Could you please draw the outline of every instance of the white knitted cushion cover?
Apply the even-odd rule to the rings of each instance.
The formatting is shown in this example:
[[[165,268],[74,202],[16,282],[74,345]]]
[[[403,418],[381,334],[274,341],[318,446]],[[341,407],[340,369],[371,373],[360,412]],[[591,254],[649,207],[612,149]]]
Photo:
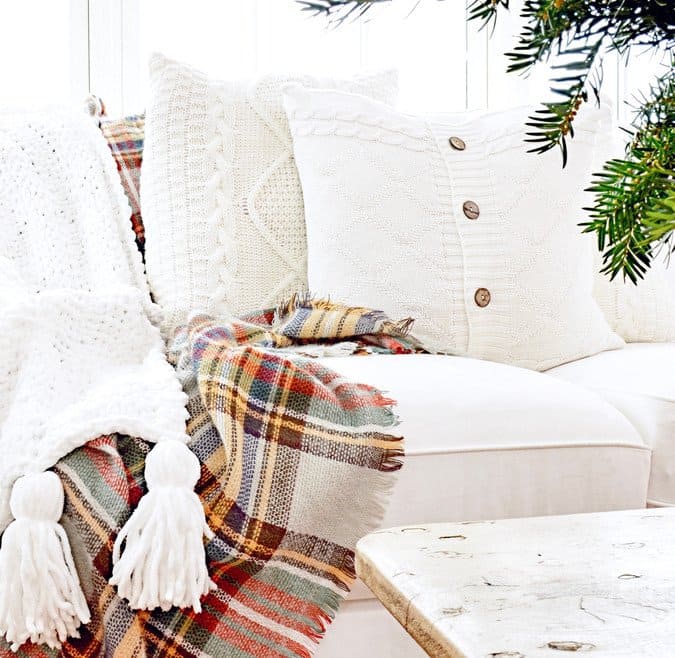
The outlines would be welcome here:
[[[527,153],[523,138],[526,108],[478,117],[454,115],[431,119],[408,116],[369,99],[352,94],[292,86],[285,97],[304,196],[308,239],[308,276],[311,291],[350,303],[381,308],[394,316],[409,315],[416,318],[415,333],[435,350],[487,359],[542,370],[607,349],[621,347],[624,342],[611,331],[593,298],[590,243],[580,237],[577,223],[582,219],[583,191],[589,178],[599,111],[585,111],[576,128],[570,161],[563,171],[557,150],[540,156]]]
[[[661,255],[647,272],[644,278],[636,285],[619,275],[612,282],[606,274],[601,274],[602,260],[600,253],[595,249],[595,270],[594,295],[610,326],[627,342],[664,342],[675,341],[675,296]],[[607,159],[624,157],[625,134],[616,126],[609,124],[600,137],[593,168],[593,172],[599,172]],[[595,201],[590,193],[585,204],[590,207]]]
[[[605,274],[595,273],[594,295],[610,326],[627,342],[668,342],[675,341],[675,296],[663,262],[656,261],[637,285],[619,275],[612,282]],[[596,271],[603,267],[599,257],[596,261]]]
[[[146,117],[146,139],[141,179],[142,209],[146,234],[146,264],[150,285],[156,300],[165,310],[165,331],[183,322],[191,311],[200,310],[218,314],[237,314],[277,304],[283,297],[306,287],[306,242],[302,193],[292,153],[292,141],[282,103],[282,87],[291,80],[307,85],[338,86],[393,103],[397,90],[396,72],[385,72],[341,82],[302,76],[291,77],[266,76],[252,81],[218,82],[189,67],[156,54],[151,58],[150,95]]]

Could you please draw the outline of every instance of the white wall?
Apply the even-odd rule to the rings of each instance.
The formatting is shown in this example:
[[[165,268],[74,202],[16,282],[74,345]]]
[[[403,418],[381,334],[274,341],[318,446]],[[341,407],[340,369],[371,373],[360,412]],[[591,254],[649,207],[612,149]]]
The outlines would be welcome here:
[[[512,46],[519,27],[518,8],[523,0],[511,0],[511,12],[502,12],[493,38],[466,19],[467,11],[463,0],[398,0],[370,10],[368,19],[331,28],[322,20],[301,12],[294,0],[25,0],[0,3],[0,86],[3,103],[80,102],[90,90],[103,98],[111,115],[141,111],[144,107],[148,54],[156,49],[224,78],[243,77],[266,71],[277,70],[349,74],[359,70],[392,67],[400,69],[402,108],[430,112],[501,107],[542,100],[548,92],[544,67],[528,79],[506,74],[504,52]],[[652,56],[636,56],[629,69],[615,58],[607,60],[604,92],[615,101],[619,115],[625,114],[622,99],[647,79],[659,60]]]
[[[87,0],[22,0],[0,2],[0,102],[21,105],[31,105],[37,103],[66,103],[77,97],[83,98],[88,85],[87,22]]]

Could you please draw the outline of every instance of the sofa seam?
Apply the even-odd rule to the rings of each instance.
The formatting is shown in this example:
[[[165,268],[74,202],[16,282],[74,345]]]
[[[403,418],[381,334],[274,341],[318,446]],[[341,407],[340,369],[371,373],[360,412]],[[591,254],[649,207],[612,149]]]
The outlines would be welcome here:
[[[594,444],[587,444],[581,443],[569,444],[531,445],[498,447],[494,446],[484,447],[475,447],[463,449],[438,450],[434,449],[417,451],[406,450],[406,457],[434,455],[447,455],[486,452],[493,452],[497,453],[502,452],[540,450],[551,450],[581,448],[623,448],[641,451],[645,451],[650,454],[654,451],[647,445],[638,445],[626,443],[614,442],[616,443]]]

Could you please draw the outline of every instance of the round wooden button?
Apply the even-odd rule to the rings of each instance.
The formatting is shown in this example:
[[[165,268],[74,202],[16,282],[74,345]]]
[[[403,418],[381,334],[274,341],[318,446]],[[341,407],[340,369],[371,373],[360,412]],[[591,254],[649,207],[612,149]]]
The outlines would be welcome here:
[[[478,205],[474,202],[469,200],[464,202],[462,207],[464,215],[470,220],[474,220],[478,218],[480,214],[480,210]]]
[[[484,288],[479,288],[475,291],[474,298],[475,302],[477,306],[482,308],[487,306],[491,300],[491,295],[488,289]]]
[[[467,144],[462,139],[456,136],[452,136],[448,139],[450,144],[453,149],[461,151],[465,150]]]

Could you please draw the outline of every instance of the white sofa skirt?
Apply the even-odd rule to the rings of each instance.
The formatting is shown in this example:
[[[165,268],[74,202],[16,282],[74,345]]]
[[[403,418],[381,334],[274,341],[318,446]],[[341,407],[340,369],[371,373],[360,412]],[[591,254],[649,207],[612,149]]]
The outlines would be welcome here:
[[[423,658],[427,655],[377,600],[349,601],[345,603],[314,656],[317,658]]]

